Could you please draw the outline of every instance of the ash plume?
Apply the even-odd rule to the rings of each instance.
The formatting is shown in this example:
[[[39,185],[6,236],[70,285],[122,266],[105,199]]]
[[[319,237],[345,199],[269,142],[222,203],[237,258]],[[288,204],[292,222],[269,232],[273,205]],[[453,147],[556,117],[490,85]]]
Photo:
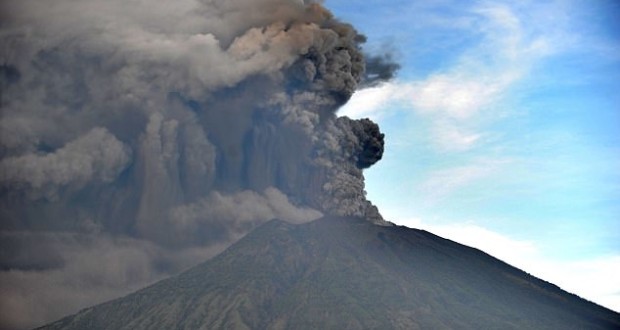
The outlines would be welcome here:
[[[299,223],[314,220],[325,214],[361,216],[379,224],[387,224],[365,196],[363,170],[381,159],[384,142],[378,126],[369,120],[355,120],[335,115],[359,85],[391,78],[396,66],[389,61],[366,60],[360,47],[366,39],[351,26],[338,20],[317,1],[269,0],[212,0],[167,2],[106,0],[54,0],[50,3],[31,0],[8,0],[1,3],[0,44],[0,234],[3,248],[0,257],[0,310],[0,328],[21,328],[35,326],[124,293],[184,269],[215,254],[263,222],[276,218]]]

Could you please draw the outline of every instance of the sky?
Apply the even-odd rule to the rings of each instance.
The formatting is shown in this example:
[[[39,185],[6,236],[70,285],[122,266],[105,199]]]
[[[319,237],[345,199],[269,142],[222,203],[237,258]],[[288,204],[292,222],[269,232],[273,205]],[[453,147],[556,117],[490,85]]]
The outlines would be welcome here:
[[[377,122],[387,137],[383,160],[365,172],[367,196],[387,219],[401,225],[425,229],[444,237],[475,247],[596,303],[620,312],[620,170],[620,48],[620,3],[612,0],[580,1],[370,1],[327,0],[326,4],[338,17],[350,22],[368,36],[367,52],[387,54],[402,66],[396,79],[391,82],[357,91],[339,113],[354,118],[368,117]]]
[[[0,306],[0,328],[30,329],[101,302],[119,297],[199,263],[220,252],[262,223],[277,218],[300,224],[327,215],[362,217],[378,225],[388,221],[425,230],[478,248],[561,287],[616,310],[620,310],[619,191],[619,101],[620,51],[618,5],[613,1],[506,1],[417,1],[179,0],[173,2],[109,0],[54,0],[52,5],[36,0],[2,0],[0,4]],[[393,62],[401,65],[396,79],[389,80]]]

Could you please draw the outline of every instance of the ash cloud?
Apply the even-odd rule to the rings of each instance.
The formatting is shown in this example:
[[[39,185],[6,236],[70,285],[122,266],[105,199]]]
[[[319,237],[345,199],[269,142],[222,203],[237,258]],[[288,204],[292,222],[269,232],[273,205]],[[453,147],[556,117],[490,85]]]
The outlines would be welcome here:
[[[95,128],[84,135],[77,138],[56,151],[43,154],[28,153],[18,156],[3,158],[0,162],[0,182],[10,190],[19,191],[29,191],[31,200],[44,198],[50,200],[56,199],[60,189],[76,191],[89,184],[113,182],[127,166],[131,157],[130,149],[112,135],[104,128]]]
[[[358,87],[391,78],[396,67],[389,58],[365,59],[361,47],[365,39],[351,26],[338,20],[317,1],[269,0],[183,0],[168,3],[112,0],[54,1],[3,0],[0,45],[0,231],[2,250],[0,254],[0,309],[0,328],[27,328],[45,323],[82,308],[125,293],[179,271],[214,255],[261,223],[276,218],[301,223],[328,214],[363,216],[376,223],[386,224],[375,207],[365,198],[363,170],[382,158],[384,139],[376,123],[336,116],[336,111]]]

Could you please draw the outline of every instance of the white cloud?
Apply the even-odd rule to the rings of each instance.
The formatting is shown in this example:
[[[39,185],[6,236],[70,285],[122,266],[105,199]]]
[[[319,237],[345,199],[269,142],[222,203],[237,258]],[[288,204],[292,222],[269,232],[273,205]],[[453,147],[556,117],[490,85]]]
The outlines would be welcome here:
[[[440,113],[447,117],[459,119],[466,119],[476,114],[480,109],[491,101],[495,95],[499,93],[504,87],[501,81],[495,81],[495,79],[487,79],[483,76],[478,78],[464,76],[459,73],[434,75],[423,81],[413,83],[410,87],[412,92],[410,101],[414,109],[422,113]]]
[[[472,131],[448,121],[443,122],[438,120],[431,129],[431,134],[435,137],[433,142],[443,150],[450,151],[464,151],[473,147],[485,134],[473,132]]]
[[[356,91],[350,101],[343,106],[339,111],[338,115],[356,118],[362,118],[367,117],[373,119],[382,114],[384,110],[388,109],[389,105],[397,99],[399,98],[397,89],[402,86],[392,83],[387,83],[377,86]]]
[[[560,260],[544,255],[540,242],[516,239],[505,234],[496,232],[472,223],[462,223],[432,224],[416,218],[405,218],[394,222],[409,227],[423,229],[445,238],[476,248],[544,280],[552,283],[567,291],[616,311],[620,311],[620,276],[620,254],[598,257],[590,259],[566,260]]]
[[[434,204],[448,197],[453,193],[462,188],[467,187],[477,181],[488,178],[500,171],[502,167],[510,163],[509,159],[498,160],[482,159],[471,164],[467,165],[435,170],[428,173],[427,179],[420,184],[416,189],[419,192],[418,195],[423,197],[425,204],[430,205]]]
[[[462,15],[469,17],[472,23],[461,26],[458,32],[471,38],[481,35],[480,41],[472,44],[462,52],[452,66],[445,68],[439,68],[422,80],[394,82],[360,91],[354,94],[350,102],[341,110],[341,114],[357,118],[366,116],[377,118],[397,105],[402,109],[408,109],[417,115],[430,121],[430,130],[435,147],[443,151],[467,151],[482,141],[483,129],[479,123],[481,115],[488,113],[488,109],[496,105],[510,92],[510,88],[525,77],[534,63],[550,53],[552,46],[547,40],[546,30],[540,30],[540,22],[531,22],[523,14],[517,15],[516,9],[501,5],[483,5],[471,9]]]

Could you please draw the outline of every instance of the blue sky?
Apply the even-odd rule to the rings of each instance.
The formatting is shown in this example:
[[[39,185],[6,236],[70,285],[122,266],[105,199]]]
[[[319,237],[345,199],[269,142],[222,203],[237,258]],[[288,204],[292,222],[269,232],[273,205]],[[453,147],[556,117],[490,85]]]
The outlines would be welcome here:
[[[437,234],[481,249],[531,273],[600,304],[620,312],[620,59],[620,2],[612,0],[578,1],[375,1],[326,0],[326,5],[338,17],[351,23],[368,37],[367,50],[372,53],[389,52],[402,66],[397,79],[387,84],[357,92],[339,114],[355,117],[369,117],[378,122],[386,136],[386,151],[383,160],[366,172],[368,195],[387,219],[403,225],[427,229]]]

